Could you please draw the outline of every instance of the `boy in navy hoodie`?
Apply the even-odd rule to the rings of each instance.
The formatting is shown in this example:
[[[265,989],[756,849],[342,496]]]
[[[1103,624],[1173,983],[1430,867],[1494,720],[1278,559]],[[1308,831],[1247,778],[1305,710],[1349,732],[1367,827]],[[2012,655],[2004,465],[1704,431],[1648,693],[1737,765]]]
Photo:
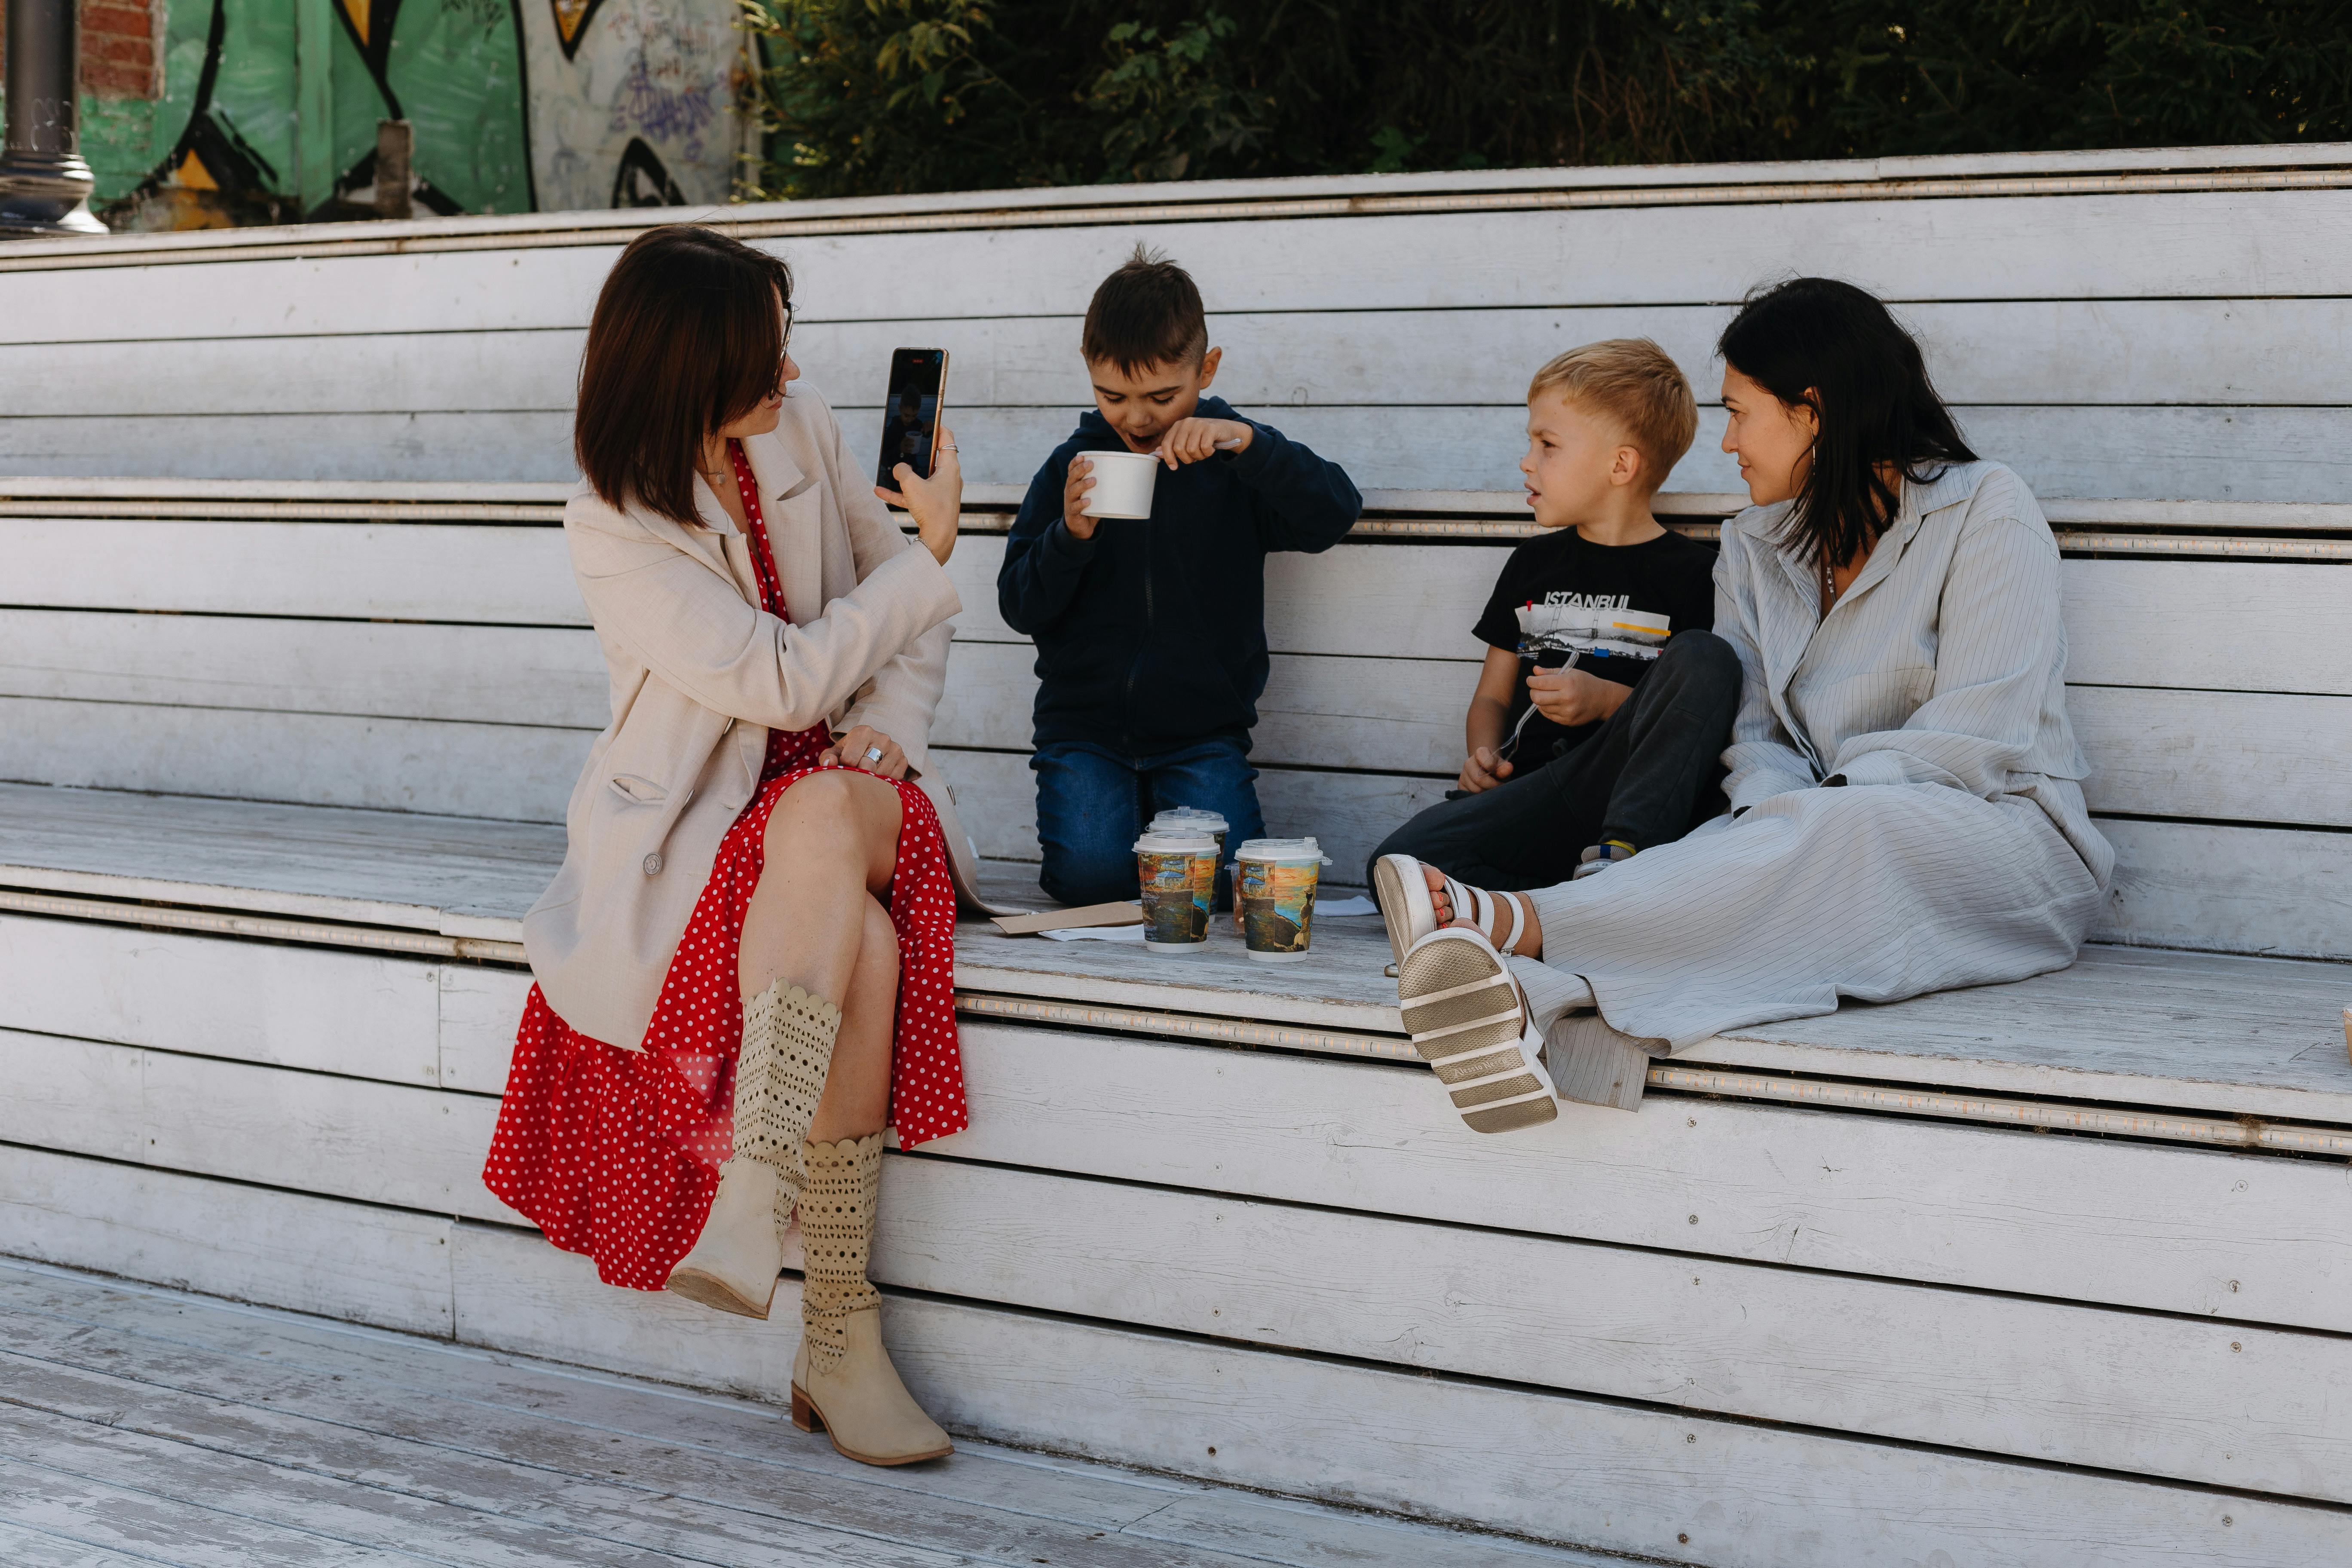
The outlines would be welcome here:
[[[1217,811],[1229,823],[1228,847],[1265,833],[1247,751],[1269,665],[1264,622],[1264,557],[1271,551],[1322,552],[1345,535],[1359,515],[1361,497],[1340,468],[1206,394],[1223,356],[1209,344],[1202,296],[1181,268],[1141,248],[1097,289],[1085,319],[1081,345],[1097,405],[1037,471],[1011,532],[997,584],[1003,620],[1035,641],[1040,684],[1034,714],[1043,889],[1066,905],[1136,898],[1135,840],[1154,812],[1181,805]],[[1093,481],[1087,451],[1150,452],[1161,459],[1148,520],[1099,520],[1083,512]]]

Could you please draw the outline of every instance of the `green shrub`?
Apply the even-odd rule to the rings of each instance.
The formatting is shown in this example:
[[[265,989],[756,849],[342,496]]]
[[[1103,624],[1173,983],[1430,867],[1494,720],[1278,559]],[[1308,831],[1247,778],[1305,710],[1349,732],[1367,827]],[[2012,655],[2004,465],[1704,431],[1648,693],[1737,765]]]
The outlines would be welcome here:
[[[2352,0],[742,0],[763,56],[769,195],[803,196],[1390,170],[1763,159],[2352,138]]]

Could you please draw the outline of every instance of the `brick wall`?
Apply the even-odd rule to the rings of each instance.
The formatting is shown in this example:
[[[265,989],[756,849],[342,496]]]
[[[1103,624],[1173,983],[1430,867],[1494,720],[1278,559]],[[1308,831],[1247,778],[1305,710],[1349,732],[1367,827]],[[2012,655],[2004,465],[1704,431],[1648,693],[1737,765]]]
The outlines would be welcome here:
[[[163,82],[162,38],[165,0],[79,0],[81,21],[81,85],[86,91],[101,98],[156,99],[161,96]],[[0,60],[5,60],[5,16],[0,14]]]

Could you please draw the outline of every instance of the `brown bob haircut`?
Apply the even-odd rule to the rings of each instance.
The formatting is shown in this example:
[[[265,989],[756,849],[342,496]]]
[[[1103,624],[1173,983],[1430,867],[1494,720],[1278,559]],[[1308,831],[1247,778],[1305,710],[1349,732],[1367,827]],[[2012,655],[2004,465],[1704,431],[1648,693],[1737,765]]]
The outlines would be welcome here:
[[[777,300],[791,305],[792,276],[782,260],[707,228],[676,224],[649,229],[628,245],[605,280],[593,312],[581,368],[574,432],[575,458],[597,495],[618,508],[631,500],[671,521],[699,526],[693,498],[696,468],[705,437],[752,408],[779,386],[786,326]]]

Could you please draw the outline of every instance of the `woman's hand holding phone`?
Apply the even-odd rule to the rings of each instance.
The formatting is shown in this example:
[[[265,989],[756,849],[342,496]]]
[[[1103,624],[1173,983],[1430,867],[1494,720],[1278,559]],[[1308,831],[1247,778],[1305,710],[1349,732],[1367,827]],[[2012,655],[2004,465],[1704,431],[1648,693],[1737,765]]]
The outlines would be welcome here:
[[[899,462],[892,470],[899,489],[876,488],[875,494],[886,502],[907,510],[916,521],[921,542],[944,567],[953,552],[960,527],[961,483],[958,448],[953,432],[941,425],[931,475],[927,479],[918,474],[908,463]]]

